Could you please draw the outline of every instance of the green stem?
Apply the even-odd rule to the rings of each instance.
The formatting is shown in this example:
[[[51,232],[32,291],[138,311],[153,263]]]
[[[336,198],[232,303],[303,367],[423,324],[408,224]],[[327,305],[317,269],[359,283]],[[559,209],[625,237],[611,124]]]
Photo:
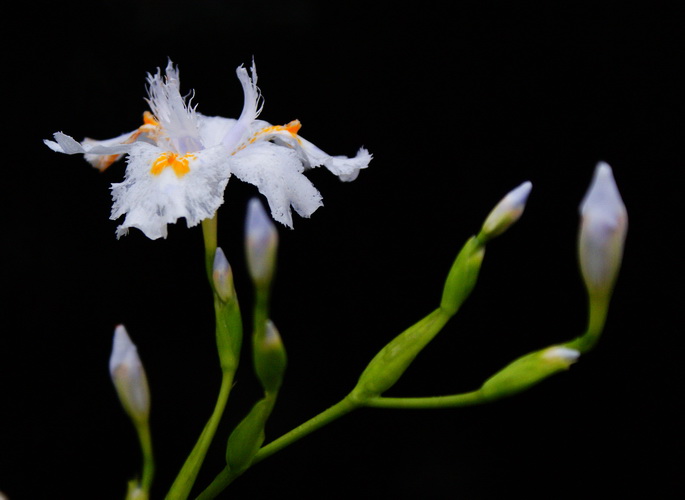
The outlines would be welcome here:
[[[206,219],[201,222],[202,227],[205,252],[205,264],[207,276],[210,285],[214,290],[213,279],[213,272],[214,258],[217,247],[217,240],[218,212],[210,219]]]
[[[222,302],[215,291],[213,277],[214,259],[217,247],[217,214],[213,218],[203,220],[202,224],[205,253],[205,262],[207,277],[211,288],[214,292],[214,304],[216,320],[216,338],[222,370],[222,378],[219,393],[214,409],[199,438],[166,496],[167,500],[186,500],[190,493],[221,419],[232,388],[234,375],[237,368],[236,351],[239,351],[242,334],[242,328],[239,309],[235,298],[228,304]]]
[[[470,392],[445,396],[405,398],[398,398],[380,397],[372,398],[365,402],[363,406],[378,408],[401,409],[428,409],[471,406],[481,404],[487,402],[480,390]]]
[[[216,498],[237,476],[232,475],[228,467],[225,467],[215,478],[211,484],[202,492],[196,497],[196,500],[210,500]]]
[[[326,410],[273,441],[259,450],[252,461],[251,465],[258,463],[284,448],[359,407],[360,403],[348,396]],[[197,498],[197,500],[209,500],[214,498],[226,488],[240,474],[232,474],[228,468],[224,468],[216,477],[213,481]]]
[[[597,297],[589,294],[589,310],[588,327],[583,335],[565,344],[565,347],[576,349],[582,353],[584,353],[592,349],[598,341],[605,325],[608,312],[609,302],[609,298],[606,296]]]
[[[213,412],[203,431],[180,472],[177,477],[167,495],[165,500],[185,500],[189,495],[191,490],[222,416],[233,384],[233,373],[224,373],[222,379],[219,395]]]
[[[263,447],[260,450],[256,455],[252,463],[253,465],[261,461],[311,433],[354,410],[360,406],[359,402],[351,398],[347,397],[342,400],[331,407]]]
[[[136,429],[138,436],[143,458],[141,487],[142,489],[149,497],[149,493],[153,480],[155,468],[149,421],[146,418],[145,421],[140,423],[136,423]]]

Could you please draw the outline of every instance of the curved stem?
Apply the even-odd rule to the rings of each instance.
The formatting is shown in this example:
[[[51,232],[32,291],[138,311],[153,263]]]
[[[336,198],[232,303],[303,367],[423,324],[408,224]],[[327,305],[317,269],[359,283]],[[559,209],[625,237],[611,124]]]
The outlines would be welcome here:
[[[252,463],[253,465],[261,461],[309,434],[335,420],[358,408],[360,404],[348,397],[347,397],[319,414],[263,447],[257,453]]]
[[[380,397],[372,398],[365,402],[363,406],[378,408],[401,409],[429,409],[455,407],[460,407],[476,405],[488,402],[483,396],[480,390],[470,392],[445,396],[426,397],[404,398],[398,398]]]
[[[206,219],[201,222],[204,243],[205,255],[205,266],[208,280],[211,288],[214,289],[213,278],[212,279],[215,252],[217,248],[217,240],[218,212],[210,219]]]
[[[252,460],[251,466],[267,458],[277,452],[311,433],[354,410],[360,406],[360,403],[348,396],[339,402],[260,449]],[[234,480],[241,474],[232,474],[226,466],[217,476],[213,481],[197,498],[197,500],[209,500],[214,498],[228,486]]]
[[[219,395],[213,412],[188,458],[169,491],[166,497],[167,500],[184,499],[188,497],[208,449],[210,445],[222,416],[233,384],[233,373],[224,373],[222,379]]]
[[[148,420],[147,419],[142,423],[136,425],[136,429],[138,436],[143,458],[142,473],[141,488],[148,496],[153,480],[155,467],[154,460],[151,436]]]

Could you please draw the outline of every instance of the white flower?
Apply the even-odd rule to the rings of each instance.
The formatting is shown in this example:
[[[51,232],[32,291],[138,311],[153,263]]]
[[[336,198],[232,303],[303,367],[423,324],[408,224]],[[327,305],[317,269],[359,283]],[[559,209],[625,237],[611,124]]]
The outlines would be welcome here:
[[[282,126],[258,120],[262,105],[254,64],[250,75],[242,65],[236,70],[243,88],[244,102],[242,113],[237,120],[202,115],[181,96],[177,69],[169,61],[164,79],[159,71],[154,75],[148,75],[150,112],[145,112],[143,125],[137,129],[112,139],[101,141],[86,139],[81,143],[60,132],[54,134],[54,141],[44,141],[54,151],[69,154],[82,154],[96,168],[103,170],[125,154],[128,162],[124,182],[112,184],[113,205],[111,219],[125,215],[124,223],[117,228],[117,236],[125,235],[132,226],[140,229],[151,239],[167,236],[167,225],[184,217],[189,228],[212,216],[223,202],[224,190],[231,174],[255,186],[267,198],[273,218],[292,228],[291,206],[301,216],[308,217],[322,204],[320,193],[302,173],[309,168],[323,166],[344,181],[354,180],[361,169],[367,167],[372,156],[362,147],[354,158],[330,156],[297,134],[301,124],[296,120]]]
[[[596,168],[591,185],[580,206],[581,222],[579,238],[579,255],[581,271],[588,290],[592,295],[609,293],[613,287],[621,263],[628,222],[627,212],[613,177],[611,167],[601,161]]]

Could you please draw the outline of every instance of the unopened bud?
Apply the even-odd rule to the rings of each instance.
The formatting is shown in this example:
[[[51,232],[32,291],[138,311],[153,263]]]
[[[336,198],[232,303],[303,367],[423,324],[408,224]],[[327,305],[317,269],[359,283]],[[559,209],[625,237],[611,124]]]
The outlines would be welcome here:
[[[567,369],[580,357],[580,351],[562,346],[552,346],[520,357],[505,367],[487,380],[480,389],[485,399],[497,399],[501,397],[509,396],[525,390],[554,374]]]
[[[220,247],[218,247],[215,252],[212,277],[213,277],[214,288],[218,296],[223,302],[227,302],[234,297],[235,293],[233,282],[233,276],[231,267],[224,253]]]
[[[147,421],[150,409],[150,399],[149,388],[145,372],[137,352],[137,348],[131,341],[123,325],[119,325],[115,329],[112,352],[109,365],[110,374],[122,405],[133,420],[138,423]]]
[[[519,219],[524,211],[527,200],[532,188],[532,183],[528,181],[523,183],[508,193],[495,207],[490,213],[483,224],[479,238],[485,241],[489,240],[501,234],[505,231]]]
[[[353,390],[354,397],[358,400],[363,401],[381,395],[395,384],[426,345],[437,335],[447,322],[451,315],[442,309],[438,308],[394,338],[377,353],[361,374],[357,384]]]
[[[232,473],[236,473],[246,469],[250,466],[252,460],[264,441],[265,437],[264,428],[273,408],[273,400],[265,398],[257,402],[252,408],[248,414],[236,427],[230,435],[227,444],[226,461]]]
[[[258,199],[254,198],[249,201],[246,219],[246,229],[245,240],[248,269],[253,280],[259,286],[269,284],[273,276],[275,265],[278,242],[278,235],[276,227]]]
[[[611,292],[621,264],[628,222],[627,212],[613,177],[611,167],[601,161],[596,167],[591,185],[580,206],[581,222],[578,241],[580,266],[584,281],[591,296],[608,296]]]
[[[287,363],[287,358],[285,349],[280,335],[277,329],[271,320],[267,320],[265,328],[264,335],[254,340],[254,356],[255,368],[258,377],[263,387],[266,392],[276,392],[280,388],[284,375]]]
[[[458,254],[449,272],[445,283],[441,300],[441,308],[447,312],[454,315],[472,291],[475,286],[484,256],[485,248],[477,237],[471,237]]]

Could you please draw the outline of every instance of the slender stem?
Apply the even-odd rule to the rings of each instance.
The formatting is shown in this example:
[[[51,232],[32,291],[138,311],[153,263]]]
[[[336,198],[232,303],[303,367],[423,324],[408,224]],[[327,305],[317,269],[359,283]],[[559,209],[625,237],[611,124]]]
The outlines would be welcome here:
[[[352,411],[360,406],[358,402],[348,397],[342,400],[331,407],[263,447],[256,454],[252,463],[253,465],[261,461],[309,434]]]
[[[252,461],[251,465],[258,463],[291,444],[359,407],[360,403],[348,396],[342,400],[316,416],[273,441],[259,450]],[[209,500],[214,498],[228,486],[234,480],[241,474],[232,474],[228,468],[224,468],[216,477],[213,481],[197,498],[197,500]]]
[[[221,493],[237,476],[233,476],[230,472],[229,468],[225,467],[216,477],[210,485],[196,497],[196,500],[209,500],[213,499]]]
[[[202,224],[205,253],[205,261],[207,277],[211,288],[214,292],[214,304],[216,319],[216,332],[217,346],[221,362],[222,376],[219,394],[212,414],[206,424],[199,438],[166,496],[167,500],[186,500],[190,493],[221,419],[233,385],[233,379],[238,364],[233,352],[239,349],[242,332],[242,327],[236,301],[231,302],[232,308],[227,309],[227,305],[220,300],[214,288],[213,275],[214,259],[217,247],[217,214],[213,218],[203,220]],[[232,334],[234,342],[230,342]]]
[[[212,274],[213,272],[214,257],[217,246],[217,241],[218,211],[213,218],[203,220],[201,224],[202,225],[205,254],[205,264],[207,276],[210,286],[214,289]]]
[[[592,349],[599,339],[604,327],[608,313],[609,301],[608,297],[604,296],[597,297],[590,294],[588,299],[589,307],[588,327],[583,335],[563,345],[570,348],[576,349],[582,353],[584,353]]]
[[[224,373],[222,379],[219,395],[214,410],[203,431],[180,472],[177,477],[167,495],[165,500],[185,499],[188,497],[208,449],[210,445],[222,416],[233,384],[233,373]]]
[[[380,397],[372,398],[365,402],[363,406],[378,408],[407,409],[428,409],[469,406],[481,404],[487,402],[479,389],[475,391],[453,395],[429,397],[403,398],[396,398]]]
[[[146,418],[144,422],[136,423],[136,429],[138,436],[143,458],[142,473],[141,488],[148,496],[153,480],[155,468],[149,421]]]

